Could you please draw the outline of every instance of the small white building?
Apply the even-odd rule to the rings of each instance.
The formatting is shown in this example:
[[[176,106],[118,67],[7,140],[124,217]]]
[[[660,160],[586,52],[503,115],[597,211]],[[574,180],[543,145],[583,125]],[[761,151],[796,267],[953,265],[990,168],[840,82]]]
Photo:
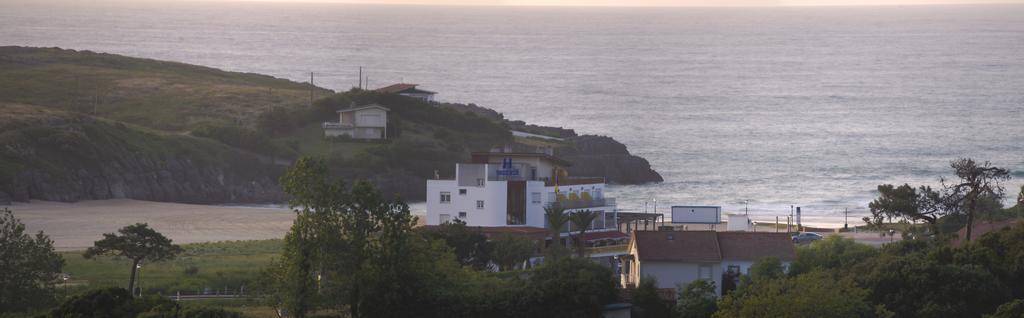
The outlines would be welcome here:
[[[582,210],[590,210],[599,213],[591,227],[594,231],[616,230],[615,199],[605,197],[605,183],[603,178],[568,178],[565,168],[570,163],[544,153],[483,152],[473,153],[471,163],[456,163],[454,179],[427,181],[427,207],[426,224],[437,225],[458,219],[470,226],[493,227],[524,227],[545,228],[547,224],[544,215],[544,208],[557,202],[567,209],[566,213]],[[562,229],[566,232],[573,229],[567,228]]]
[[[786,267],[795,259],[795,246],[787,233],[692,231],[633,231],[627,253],[621,257],[621,281],[624,288],[637,287],[642,277],[651,277],[657,280],[657,289],[674,289],[680,284],[684,286],[695,280],[701,279],[713,281],[717,289],[717,294],[721,294],[724,278],[729,277],[735,279],[741,274],[749,274],[750,266],[761,258],[772,256],[779,258]]]
[[[325,137],[334,137],[346,135],[354,139],[387,139],[387,114],[389,109],[380,105],[374,104],[360,106],[354,106],[350,108],[337,111],[339,118],[339,122],[326,122],[322,124]]]
[[[398,83],[376,89],[375,91],[382,93],[390,93],[420,99],[427,102],[433,102],[436,92],[434,92],[417,88],[418,84]]]
[[[743,214],[727,214],[727,231],[751,231],[753,228],[753,224],[747,215]]]

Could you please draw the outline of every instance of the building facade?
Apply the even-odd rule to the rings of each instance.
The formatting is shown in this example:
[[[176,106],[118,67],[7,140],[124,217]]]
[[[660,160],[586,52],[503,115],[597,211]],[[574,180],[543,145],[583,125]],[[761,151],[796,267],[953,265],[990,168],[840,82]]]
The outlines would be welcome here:
[[[547,224],[544,208],[557,203],[566,208],[566,213],[582,210],[594,211],[599,214],[590,228],[597,231],[616,229],[614,199],[606,197],[604,178],[571,178],[564,172],[569,163],[544,153],[485,152],[472,154],[472,163],[457,163],[453,180],[427,180],[427,225],[436,225],[455,220],[461,220],[470,226],[493,227],[526,227],[545,228]],[[576,230],[568,226],[563,231]]]
[[[691,231],[633,231],[626,255],[621,257],[621,282],[624,288],[638,287],[641,278],[650,277],[657,280],[657,289],[672,289],[699,279],[709,280],[715,283],[717,294],[721,294],[724,280],[729,279],[734,287],[739,276],[749,274],[750,266],[760,259],[766,257],[778,257],[786,268],[795,258],[795,246],[787,233],[741,232]]]
[[[354,139],[387,139],[387,118],[388,108],[375,104],[370,104],[337,111],[339,118],[339,122],[326,122],[322,124],[325,136],[329,137],[348,136]]]

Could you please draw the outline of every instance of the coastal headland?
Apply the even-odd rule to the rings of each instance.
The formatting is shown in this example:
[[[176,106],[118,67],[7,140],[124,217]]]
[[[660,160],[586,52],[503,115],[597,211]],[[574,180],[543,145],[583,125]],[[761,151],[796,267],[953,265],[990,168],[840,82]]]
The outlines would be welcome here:
[[[520,147],[550,147],[554,153],[582,163],[568,169],[571,174],[605,177],[612,184],[634,184],[663,181],[646,160],[630,154],[624,145],[608,137],[579,135],[569,128],[537,126],[504,118],[501,113],[471,104],[436,103],[359,88],[337,93],[329,89],[258,74],[230,72],[195,65],[55,48],[0,47],[0,113],[0,124],[0,202],[40,200],[66,202],[85,200],[125,199],[202,204],[248,203],[281,203],[287,200],[276,181],[293,159],[303,156],[317,156],[329,161],[337,174],[347,180],[369,180],[385,192],[413,202],[424,199],[425,179],[452,175],[451,163],[469,159],[469,153],[508,143]],[[337,119],[339,109],[375,103],[389,108],[387,141],[364,141],[341,138],[325,138],[321,124]],[[512,132],[523,132],[549,138],[523,137]]]

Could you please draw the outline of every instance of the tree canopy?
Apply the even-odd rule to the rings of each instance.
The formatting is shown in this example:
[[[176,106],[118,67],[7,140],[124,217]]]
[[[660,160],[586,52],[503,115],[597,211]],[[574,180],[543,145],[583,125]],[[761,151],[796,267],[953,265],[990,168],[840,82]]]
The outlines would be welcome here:
[[[132,260],[128,290],[133,291],[138,266],[143,261],[157,262],[172,259],[184,250],[179,246],[173,244],[171,240],[150,227],[145,223],[139,223],[132,225],[126,226],[118,230],[118,234],[112,233],[105,233],[103,239],[95,242],[93,247],[88,248],[83,255],[86,259],[101,255],[115,255],[125,257]]]
[[[991,198],[998,203],[1003,198],[1005,190],[1001,183],[1011,178],[1009,170],[993,166],[990,162],[979,163],[972,159],[966,158],[960,158],[949,163],[958,179],[948,184],[943,179],[943,184],[951,195],[950,203],[960,207],[966,215],[966,229],[965,240],[970,241],[972,237],[972,230],[974,221],[979,210],[979,202],[983,201],[985,197]]]
[[[51,305],[55,302],[54,291],[54,285],[58,280],[64,261],[62,257],[54,251],[53,241],[41,231],[32,236],[26,233],[25,226],[19,219],[15,218],[11,210],[5,208],[0,210],[0,314],[7,312],[22,312],[42,308]]]
[[[675,312],[678,317],[695,318],[707,318],[711,317],[717,309],[716,297],[717,295],[715,282],[707,280],[696,280],[684,286],[679,286],[677,296],[677,303],[675,308]]]

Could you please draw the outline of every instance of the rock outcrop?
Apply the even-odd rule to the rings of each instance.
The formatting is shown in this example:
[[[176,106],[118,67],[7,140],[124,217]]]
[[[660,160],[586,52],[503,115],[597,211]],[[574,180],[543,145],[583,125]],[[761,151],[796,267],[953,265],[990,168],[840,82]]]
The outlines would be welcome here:
[[[630,154],[625,145],[607,136],[583,135],[565,139],[569,146],[555,149],[555,155],[573,163],[568,169],[569,175],[580,176],[596,176],[605,177],[609,183],[620,184],[638,184],[663,181],[662,176],[651,168],[650,164],[646,159]]]

